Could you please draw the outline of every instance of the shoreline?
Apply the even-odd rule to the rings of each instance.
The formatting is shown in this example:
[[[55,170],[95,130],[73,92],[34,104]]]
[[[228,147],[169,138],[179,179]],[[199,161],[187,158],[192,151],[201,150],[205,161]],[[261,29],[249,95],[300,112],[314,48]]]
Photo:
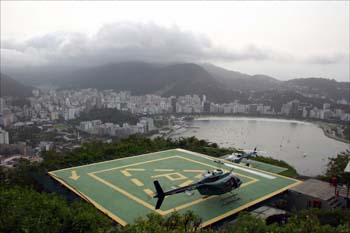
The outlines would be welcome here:
[[[316,124],[319,128],[321,128],[325,136],[332,139],[345,143],[350,144],[350,140],[346,140],[348,139],[338,137],[328,132],[327,129],[330,129],[324,124],[326,123],[318,122],[314,124]]]

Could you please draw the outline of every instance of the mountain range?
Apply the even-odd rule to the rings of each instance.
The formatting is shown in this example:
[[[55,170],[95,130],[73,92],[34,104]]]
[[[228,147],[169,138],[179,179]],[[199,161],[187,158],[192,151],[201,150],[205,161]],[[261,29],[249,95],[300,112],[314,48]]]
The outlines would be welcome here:
[[[210,64],[202,64],[201,66],[219,82],[226,86],[228,88],[233,90],[248,91],[254,90],[255,91],[259,91],[272,90],[278,87],[283,82],[272,77],[265,75],[250,75],[234,71],[229,70]]]
[[[52,85],[64,88],[96,88],[102,90],[106,89],[125,90],[130,90],[133,94],[138,95],[148,94],[152,93],[164,96],[176,96],[190,94],[206,94],[208,99],[217,102],[231,102],[236,99],[246,103],[251,93],[261,93],[274,91],[318,94],[335,100],[339,100],[343,98],[349,100],[350,87],[348,82],[337,82],[334,80],[319,78],[312,78],[294,79],[287,81],[281,81],[275,78],[265,75],[251,75],[229,70],[210,64],[179,63],[173,64],[159,64],[130,61],[103,65],[94,67],[84,68],[51,67],[27,69],[10,73],[15,79],[34,85]],[[6,92],[15,95],[22,93],[5,86]],[[20,89],[24,87],[19,86]]]

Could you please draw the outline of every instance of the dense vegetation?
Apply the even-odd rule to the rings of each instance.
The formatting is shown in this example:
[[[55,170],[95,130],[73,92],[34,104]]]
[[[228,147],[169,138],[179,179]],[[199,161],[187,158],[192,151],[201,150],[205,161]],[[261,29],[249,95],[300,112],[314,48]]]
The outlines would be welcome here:
[[[26,142],[27,145],[32,146],[38,145],[41,141],[46,141],[59,142],[60,138],[57,138],[58,135],[56,131],[45,131],[35,125],[29,125],[27,126],[15,128],[11,128],[7,129],[9,133],[10,139],[9,137],[10,143],[14,144],[18,142]]]
[[[337,82],[337,81],[333,79],[333,80],[321,78],[301,78],[297,79],[293,79],[286,82],[287,86],[288,85],[303,87],[305,92],[308,93],[316,93],[321,94],[321,93],[325,96],[335,99],[341,99],[343,98],[348,100],[349,99],[350,87],[348,82]]]
[[[100,109],[93,109],[88,112],[83,112],[79,117],[75,119],[70,121],[70,123],[74,124],[78,124],[80,122],[85,121],[89,121],[98,119],[102,121],[102,123],[113,123],[121,125],[122,123],[136,124],[138,120],[138,117],[130,113],[112,108],[104,108]]]
[[[59,232],[104,232],[127,233],[141,232],[145,233],[152,232],[156,233],[171,232],[177,233],[186,232],[211,233],[211,232],[234,233],[264,232],[279,233],[322,232],[326,233],[337,232],[350,232],[350,210],[333,210],[329,211],[314,209],[306,210],[295,213],[289,218],[287,224],[280,226],[276,224],[267,225],[262,219],[253,216],[243,211],[238,217],[234,223],[227,223],[223,226],[217,229],[199,229],[201,219],[192,212],[187,212],[183,214],[174,213],[168,217],[164,217],[154,214],[150,214],[143,218],[136,219],[134,224],[129,225],[122,229],[113,225],[112,221],[105,216],[90,205],[79,201],[68,204],[65,199],[54,194],[39,193],[31,189],[18,187],[6,188],[0,186],[0,204],[2,208],[0,210],[0,232],[48,232],[52,233]]]
[[[293,214],[286,225],[280,226],[274,224],[266,225],[264,221],[242,212],[234,224],[228,224],[218,229],[199,229],[200,218],[192,212],[181,214],[175,213],[167,218],[152,214],[144,218],[137,219],[134,224],[121,229],[91,205],[82,201],[78,197],[70,198],[54,189],[54,193],[47,192],[49,190],[47,171],[67,167],[116,158],[124,157],[171,148],[182,148],[214,156],[219,156],[233,152],[233,149],[218,148],[217,144],[198,139],[194,137],[188,138],[182,138],[173,141],[169,139],[157,138],[153,140],[139,136],[132,136],[115,143],[109,144],[95,141],[91,143],[85,144],[80,148],[68,153],[58,153],[51,151],[43,153],[43,163],[30,163],[25,160],[20,160],[16,168],[10,169],[0,167],[0,232],[119,232],[123,233],[136,232],[249,232],[350,232],[349,219],[350,211],[332,211],[310,210]]]
[[[0,185],[0,232],[87,232],[105,232],[112,229],[112,222],[105,216],[97,211],[93,206],[80,201],[76,201],[70,204],[62,197],[55,194],[39,193],[29,188],[19,187],[14,187],[8,188]]]
[[[335,210],[329,211],[324,211],[316,209],[310,209],[293,214],[289,219],[287,224],[280,226],[276,224],[267,225],[264,220],[255,217],[246,212],[242,212],[234,223],[228,223],[221,227],[216,229],[198,229],[197,227],[200,219],[190,211],[182,215],[175,213],[167,218],[163,218],[158,215],[151,214],[144,218],[137,219],[133,225],[128,226],[119,231],[123,233],[136,232],[152,232],[156,233],[169,232],[188,232],[209,233],[213,232],[228,233],[256,233],[260,232],[279,233],[308,233],[312,232],[316,233],[349,232],[350,230],[349,222],[350,216],[350,211]]]

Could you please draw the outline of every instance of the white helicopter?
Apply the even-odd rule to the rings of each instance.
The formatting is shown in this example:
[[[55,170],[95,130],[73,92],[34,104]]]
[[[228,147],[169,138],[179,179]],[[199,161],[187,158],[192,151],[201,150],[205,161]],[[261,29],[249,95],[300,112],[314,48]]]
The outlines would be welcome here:
[[[230,155],[227,156],[226,159],[227,160],[232,162],[239,163],[243,160],[241,159],[246,159],[247,161],[246,165],[249,166],[250,166],[249,162],[248,162],[251,157],[256,157],[258,153],[267,153],[263,151],[257,151],[257,149],[255,146],[254,150],[240,150],[243,152],[234,152]]]

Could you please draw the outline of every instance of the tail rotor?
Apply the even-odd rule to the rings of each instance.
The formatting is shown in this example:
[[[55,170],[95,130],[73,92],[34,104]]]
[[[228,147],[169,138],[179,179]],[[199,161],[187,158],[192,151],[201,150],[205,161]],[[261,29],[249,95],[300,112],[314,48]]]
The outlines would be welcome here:
[[[162,203],[163,202],[165,197],[164,192],[159,183],[156,179],[154,182],[154,184],[156,191],[156,196],[155,194],[154,198],[158,198],[155,209],[159,209],[161,207]]]

